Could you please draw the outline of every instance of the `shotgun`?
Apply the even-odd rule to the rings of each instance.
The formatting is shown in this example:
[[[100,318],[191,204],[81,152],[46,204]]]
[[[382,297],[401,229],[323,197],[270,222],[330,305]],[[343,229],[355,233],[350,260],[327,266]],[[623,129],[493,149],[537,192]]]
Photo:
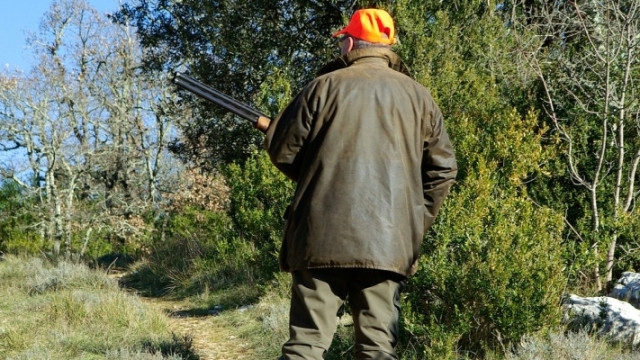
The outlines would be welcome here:
[[[208,86],[181,72],[176,72],[173,82],[180,87],[231,112],[253,123],[255,128],[265,133],[271,121],[269,117],[262,113]]]

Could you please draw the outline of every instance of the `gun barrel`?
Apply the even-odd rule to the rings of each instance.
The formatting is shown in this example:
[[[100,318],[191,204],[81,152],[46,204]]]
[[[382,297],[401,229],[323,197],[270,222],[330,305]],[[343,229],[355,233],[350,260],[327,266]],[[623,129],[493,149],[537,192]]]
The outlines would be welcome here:
[[[265,133],[271,119],[264,114],[240,102],[235,99],[212,88],[202,83],[183,73],[176,72],[174,79],[174,83],[184,89],[200,97],[216,104],[253,123],[255,127]]]

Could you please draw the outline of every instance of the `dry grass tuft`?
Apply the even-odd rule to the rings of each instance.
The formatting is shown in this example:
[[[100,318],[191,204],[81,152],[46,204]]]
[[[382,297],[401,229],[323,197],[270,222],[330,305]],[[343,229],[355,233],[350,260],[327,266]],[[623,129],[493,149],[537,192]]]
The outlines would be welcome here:
[[[167,316],[150,308],[137,297],[120,290],[115,280],[108,278],[106,274],[90,270],[86,266],[64,262],[55,265],[41,259],[6,256],[0,263],[0,353],[11,359],[46,359],[57,360],[77,358],[138,359],[195,359],[187,343],[176,337],[172,337],[167,325]]]

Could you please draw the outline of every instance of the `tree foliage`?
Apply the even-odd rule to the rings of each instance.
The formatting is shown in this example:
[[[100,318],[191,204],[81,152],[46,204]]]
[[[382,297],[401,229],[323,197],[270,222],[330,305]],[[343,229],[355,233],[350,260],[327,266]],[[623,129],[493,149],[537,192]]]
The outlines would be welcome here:
[[[96,236],[107,238],[112,245],[135,245],[135,240],[145,235],[144,213],[156,206],[171,185],[172,165],[167,149],[168,141],[175,133],[173,120],[176,116],[175,107],[171,106],[172,93],[165,91],[162,84],[169,80],[161,73],[142,73],[140,61],[144,54],[131,27],[112,24],[81,0],[55,1],[44,18],[40,32],[31,39],[38,62],[28,73],[7,70],[0,75],[0,147],[14,159],[2,166],[2,175],[18,182],[33,201],[34,213],[38,218],[37,231],[41,239],[51,244],[53,254],[83,253]]]
[[[393,48],[409,66],[415,79],[430,89],[441,109],[456,151],[460,170],[458,180],[426,240],[419,271],[407,284],[400,351],[406,359],[480,357],[484,352],[509,348],[524,336],[558,324],[562,292],[579,285],[580,275],[593,268],[612,272],[640,267],[638,236],[640,225],[636,212],[640,130],[637,91],[638,0],[578,1],[403,0],[383,1],[337,0],[219,1],[135,0],[124,4],[108,25],[79,1],[55,2],[38,41],[42,63],[28,75],[6,72],[0,78],[0,146],[6,151],[24,150],[27,161],[22,163],[31,176],[21,178],[17,167],[3,166],[5,178],[0,193],[0,234],[18,238],[19,229],[29,229],[19,241],[77,239],[95,228],[92,236],[120,238],[143,249],[149,261],[132,281],[153,279],[156,289],[193,292],[245,282],[253,285],[274,275],[284,222],[282,217],[295,186],[272,166],[261,148],[261,134],[238,119],[168,85],[173,70],[188,70],[194,77],[273,116],[339,51],[329,34],[345,25],[355,8],[373,6],[388,9],[396,21],[400,43]],[[33,211],[13,215],[18,204],[32,206]],[[172,163],[168,148],[184,162]],[[181,132],[167,130],[176,124]],[[3,241],[0,250],[11,250]]]
[[[322,1],[281,0],[274,2],[265,2],[248,0],[228,1],[185,1],[145,0],[126,5],[114,16],[119,22],[131,21],[137,27],[143,46],[151,50],[145,61],[149,67],[164,69],[169,72],[184,67],[195,77],[221,91],[250,105],[260,106],[257,97],[263,83],[276,72],[285,71],[289,77],[294,89],[298,89],[311,78],[319,66],[336,54],[338,49],[326,34],[342,25],[344,11],[354,7],[354,0]],[[197,159],[200,165],[210,167],[218,163],[226,163],[247,158],[259,145],[260,137],[248,124],[238,122],[237,118],[227,116],[218,109],[202,105],[193,107],[193,98],[188,98],[191,107],[195,108],[194,118],[184,125],[184,139],[174,145],[174,150],[192,160]]]
[[[635,184],[639,178],[638,167],[640,160],[640,107],[636,98],[638,91],[637,78],[640,69],[637,49],[640,39],[640,2],[631,0],[586,1],[547,2],[525,20],[514,14],[514,33],[519,39],[524,58],[541,85],[542,108],[560,141],[559,147],[564,156],[568,177],[587,196],[583,204],[567,201],[564,206],[586,209],[584,214],[571,219],[579,237],[588,239],[594,250],[597,262],[593,275],[597,288],[602,289],[600,271],[605,270],[604,283],[611,286],[618,247],[637,249],[637,240],[626,236],[625,228],[634,224],[636,216],[635,205],[640,195]]]
[[[33,199],[27,195],[24,188],[18,183],[12,180],[3,180],[0,184],[0,254],[7,251],[20,253],[21,252],[32,254],[38,253],[42,246],[41,241],[38,241],[37,231],[32,226],[35,217],[33,212],[29,211],[30,203]]]
[[[548,139],[548,129],[539,123],[538,114],[530,103],[534,77],[521,73],[512,60],[516,51],[514,39],[508,36],[504,11],[487,1],[454,2],[400,0],[391,2],[322,2],[328,20],[320,24],[307,17],[317,13],[317,3],[281,2],[264,17],[254,17],[268,10],[255,2],[239,1],[209,5],[180,2],[138,2],[140,6],[127,8],[119,15],[137,19],[138,27],[158,52],[161,66],[185,65],[205,81],[236,97],[260,107],[277,110],[314,74],[315,70],[335,52],[328,35],[344,24],[356,6],[385,6],[398,22],[400,43],[395,50],[407,61],[416,79],[430,88],[444,112],[448,128],[456,147],[461,169],[459,182],[425,245],[425,256],[420,272],[411,282],[406,304],[411,310],[405,318],[406,328],[411,335],[405,342],[406,348],[413,347],[416,357],[452,355],[459,347],[475,353],[517,341],[519,336],[557,322],[560,296],[565,281],[561,273],[563,249],[558,246],[562,232],[562,217],[530,200],[528,190],[531,183],[548,179],[546,165],[555,154]],[[245,156],[225,152],[237,145],[235,126],[229,126],[221,115],[199,109],[202,119],[190,124],[185,133],[195,129],[200,150],[192,151],[220,161],[240,160],[226,171],[231,191],[231,217],[241,235],[275,256],[282,222],[278,217],[284,209],[291,190],[286,183],[271,180],[263,158],[258,157],[245,164]],[[291,9],[306,9],[306,12],[295,12],[292,24],[284,17],[272,24],[268,20]],[[245,22],[216,22],[216,16],[226,16],[230,8]],[[311,61],[297,62],[281,54],[315,54]],[[239,35],[254,23],[255,42]],[[199,22],[184,21],[186,14],[199,14]],[[269,26],[277,23],[286,27],[274,32]],[[277,42],[269,43],[272,33],[281,34]],[[197,144],[188,136],[182,147]],[[211,138],[218,139],[225,149],[211,142]],[[215,126],[227,133],[220,138]],[[231,33],[225,32],[228,25],[237,29]],[[309,43],[300,40],[308,37],[315,40]],[[177,21],[182,21],[184,28],[177,28]],[[245,54],[251,54],[251,61],[246,61]],[[195,34],[193,42],[185,41]]]
[[[488,349],[506,348],[525,334],[537,331],[559,321],[559,305],[566,280],[562,274],[563,250],[560,245],[564,220],[550,209],[535,203],[530,199],[528,189],[533,183],[546,181],[549,177],[547,165],[556,153],[547,140],[549,129],[540,124],[538,114],[528,100],[527,86],[532,79],[521,74],[512,60],[516,43],[507,34],[503,15],[482,1],[438,3],[406,1],[397,3],[396,17],[405,34],[398,52],[408,61],[418,80],[430,87],[443,111],[461,169],[457,182],[431,232],[427,236],[420,270],[410,283],[406,303],[409,310],[404,319],[409,336],[405,346],[416,349],[415,358],[456,358],[460,349],[474,357],[480,356]]]

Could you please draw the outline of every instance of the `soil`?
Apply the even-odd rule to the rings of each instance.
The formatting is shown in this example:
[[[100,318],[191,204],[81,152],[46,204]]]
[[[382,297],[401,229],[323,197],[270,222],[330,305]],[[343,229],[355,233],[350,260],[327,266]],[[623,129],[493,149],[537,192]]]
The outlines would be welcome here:
[[[214,314],[196,314],[185,308],[180,302],[159,298],[148,298],[142,297],[143,301],[160,310],[169,315],[171,331],[180,336],[189,336],[192,340],[192,344],[193,352],[202,360],[235,360],[252,359],[252,352],[247,343],[243,343],[242,339],[235,336],[229,326]]]
[[[232,326],[226,323],[214,313],[203,314],[188,308],[183,302],[163,298],[139,296],[144,302],[168,315],[170,330],[179,337],[189,337],[192,342],[192,351],[202,360],[244,360],[253,359],[253,352],[247,343],[234,335]],[[113,272],[108,275],[117,281],[125,275],[123,272]]]

